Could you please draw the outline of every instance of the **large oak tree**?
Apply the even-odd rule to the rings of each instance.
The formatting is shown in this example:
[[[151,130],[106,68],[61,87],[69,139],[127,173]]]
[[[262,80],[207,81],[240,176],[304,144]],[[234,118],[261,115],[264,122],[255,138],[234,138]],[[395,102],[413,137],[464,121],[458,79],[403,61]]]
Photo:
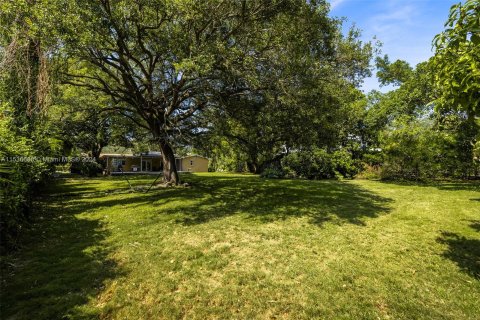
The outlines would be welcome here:
[[[287,43],[280,43],[283,38],[278,36],[282,31],[275,19],[299,19],[306,11],[315,12],[325,8],[325,3],[285,0],[203,1],[181,0],[138,0],[134,1],[108,0],[93,1],[79,0],[75,1],[59,1],[58,10],[62,16],[56,28],[61,42],[59,51],[64,52],[70,63],[67,74],[67,83],[103,92],[112,98],[115,106],[108,108],[117,110],[151,132],[162,151],[164,167],[164,181],[178,183],[172,142],[183,123],[203,109],[219,104],[226,95],[238,95],[255,87],[254,74],[260,60],[268,58],[269,52],[281,49]],[[304,28],[313,29],[322,26],[312,25]]]

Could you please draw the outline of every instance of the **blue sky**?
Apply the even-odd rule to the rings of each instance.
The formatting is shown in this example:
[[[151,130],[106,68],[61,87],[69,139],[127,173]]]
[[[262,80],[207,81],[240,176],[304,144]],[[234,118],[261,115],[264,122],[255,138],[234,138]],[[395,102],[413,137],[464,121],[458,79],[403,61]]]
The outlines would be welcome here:
[[[391,62],[397,59],[407,60],[413,67],[418,63],[426,60],[433,55],[431,48],[431,44],[433,37],[444,29],[443,25],[447,19],[450,7],[460,1],[450,0],[331,0],[331,16],[348,18],[343,27],[349,27],[354,23],[362,32],[362,40],[371,40],[374,36],[383,43],[382,54],[388,54]],[[363,90],[367,92],[373,89],[379,89],[384,92],[389,90],[389,87],[380,88],[377,79],[373,77],[365,80]]]

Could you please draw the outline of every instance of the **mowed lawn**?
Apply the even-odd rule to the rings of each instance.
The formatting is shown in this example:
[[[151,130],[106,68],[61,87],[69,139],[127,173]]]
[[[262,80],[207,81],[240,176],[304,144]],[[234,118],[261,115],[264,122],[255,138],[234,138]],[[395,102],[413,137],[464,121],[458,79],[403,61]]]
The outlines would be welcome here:
[[[127,182],[122,177],[58,179],[39,200],[41,210],[32,230],[28,232],[22,249],[2,262],[1,318],[6,319],[301,319],[480,319],[480,185],[473,183],[405,184],[358,180],[338,181],[269,180],[250,175],[218,174],[191,174],[182,176],[191,186],[185,187],[152,189],[149,193],[129,191]],[[133,187],[148,186],[154,177],[136,177],[131,179]]]

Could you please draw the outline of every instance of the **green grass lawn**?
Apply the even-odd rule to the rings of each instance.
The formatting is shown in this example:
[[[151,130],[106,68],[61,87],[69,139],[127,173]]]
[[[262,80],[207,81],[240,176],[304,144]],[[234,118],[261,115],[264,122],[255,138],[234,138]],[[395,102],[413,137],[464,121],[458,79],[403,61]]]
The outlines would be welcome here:
[[[129,192],[128,185],[121,177],[86,179],[78,178],[60,179],[42,195],[40,216],[26,236],[23,249],[2,261],[1,317],[5,319],[180,319],[480,319],[480,184],[447,183],[432,185],[399,184],[357,180],[339,181],[264,180],[252,175],[214,174],[191,174],[183,177],[192,187],[163,188],[153,189],[149,193]],[[147,185],[154,177],[136,177],[131,179],[134,186]]]

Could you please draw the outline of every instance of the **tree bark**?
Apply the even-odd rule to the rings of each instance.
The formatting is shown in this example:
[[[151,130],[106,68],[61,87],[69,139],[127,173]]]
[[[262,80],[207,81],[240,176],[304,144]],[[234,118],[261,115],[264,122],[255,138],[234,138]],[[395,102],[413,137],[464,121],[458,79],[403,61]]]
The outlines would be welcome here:
[[[100,163],[100,155],[102,150],[104,146],[102,143],[96,143],[92,146],[91,150],[91,154],[93,158],[94,158],[97,163]]]
[[[176,166],[175,160],[175,156],[173,150],[170,145],[167,141],[161,140],[160,142],[160,146],[162,154],[163,168],[163,176],[164,174],[163,180],[165,183],[169,183],[175,185],[176,185],[180,182],[179,177]]]
[[[249,172],[252,173],[257,173],[257,169],[258,167],[256,163],[251,161],[247,161],[247,167]]]

